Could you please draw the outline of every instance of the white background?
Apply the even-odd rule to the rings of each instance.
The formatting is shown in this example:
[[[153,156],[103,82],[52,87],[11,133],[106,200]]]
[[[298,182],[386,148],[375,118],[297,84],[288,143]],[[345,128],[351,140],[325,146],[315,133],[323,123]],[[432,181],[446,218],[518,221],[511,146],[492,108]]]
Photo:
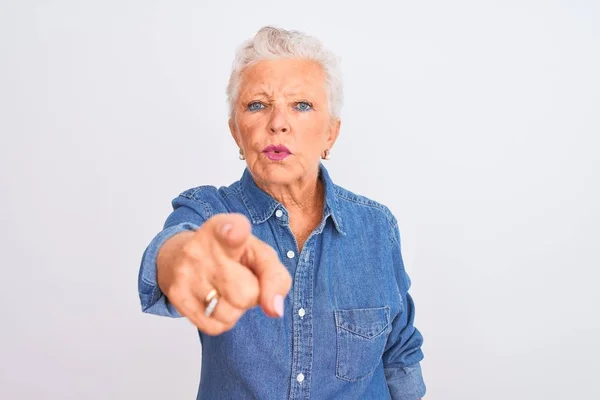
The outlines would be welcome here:
[[[417,308],[416,324],[425,336],[423,369],[428,387],[428,399],[600,399],[598,288],[600,225],[600,4],[596,1],[477,1],[361,2],[43,1],[0,1],[0,399],[195,399],[200,371],[200,347],[196,331],[188,321],[156,317],[140,312],[136,281],[141,254],[170,211],[170,200],[183,190],[203,184],[228,185],[240,177],[243,167],[227,128],[225,89],[235,48],[265,24],[312,33],[342,57],[346,95],[341,135],[328,166],[335,183],[388,205],[399,219],[406,263]]]

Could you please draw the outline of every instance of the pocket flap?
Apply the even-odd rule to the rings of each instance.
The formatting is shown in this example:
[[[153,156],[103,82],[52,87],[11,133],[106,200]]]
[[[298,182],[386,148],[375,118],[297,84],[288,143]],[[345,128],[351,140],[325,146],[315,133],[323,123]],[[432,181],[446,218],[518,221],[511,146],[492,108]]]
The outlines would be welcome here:
[[[383,332],[388,326],[390,322],[390,310],[389,306],[384,306],[386,307],[359,309],[335,310],[335,322],[337,327],[348,331],[360,336],[367,338],[373,338]]]

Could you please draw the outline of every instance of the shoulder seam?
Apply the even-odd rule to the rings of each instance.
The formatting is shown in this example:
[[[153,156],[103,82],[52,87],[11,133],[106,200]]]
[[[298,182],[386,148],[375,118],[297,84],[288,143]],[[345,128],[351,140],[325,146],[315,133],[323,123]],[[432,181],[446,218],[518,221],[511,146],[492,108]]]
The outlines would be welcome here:
[[[214,186],[208,185],[203,185],[193,188],[189,189],[179,194],[179,196],[187,199],[193,201],[200,203],[202,206],[204,213],[205,214],[201,216],[206,220],[207,220],[213,216],[212,208],[210,204],[204,200],[197,197],[197,194],[202,191],[209,190],[213,190],[216,192],[218,192]]]
[[[180,196],[188,198],[192,200],[200,200],[196,198],[196,194],[201,191],[213,189],[216,191],[216,187],[209,185],[203,185],[197,187],[186,190],[180,193]]]
[[[395,236],[395,231],[397,224],[397,220],[396,218],[388,207],[382,204],[370,199],[366,198],[363,196],[360,197],[356,196],[349,196],[340,190],[336,185],[335,192],[337,197],[350,202],[364,206],[379,210],[384,214],[386,218],[389,225],[390,233],[389,237],[391,242],[395,244],[398,243]]]
[[[373,208],[377,209],[381,211],[385,214],[388,219],[392,220],[395,218],[391,212],[388,207],[384,205],[373,200],[368,199],[363,197],[362,198],[358,197],[351,197],[343,193],[336,188],[336,196],[347,201]]]

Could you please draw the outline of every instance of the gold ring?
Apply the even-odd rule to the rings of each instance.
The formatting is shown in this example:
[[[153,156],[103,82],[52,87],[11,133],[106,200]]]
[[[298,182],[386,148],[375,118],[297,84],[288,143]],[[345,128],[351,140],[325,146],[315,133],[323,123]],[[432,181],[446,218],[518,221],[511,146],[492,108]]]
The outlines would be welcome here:
[[[205,304],[208,304],[217,294],[217,293],[216,289],[212,289],[208,294],[205,299]]]
[[[218,303],[218,298],[216,289],[212,289],[206,297],[205,300],[205,315],[206,317],[210,317],[213,313]]]

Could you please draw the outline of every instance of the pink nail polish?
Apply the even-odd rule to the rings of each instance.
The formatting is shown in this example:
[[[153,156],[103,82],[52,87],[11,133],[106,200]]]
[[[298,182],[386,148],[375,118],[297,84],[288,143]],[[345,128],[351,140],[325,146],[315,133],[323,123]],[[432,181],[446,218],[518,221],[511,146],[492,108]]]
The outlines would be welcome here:
[[[276,295],[274,298],[274,306],[275,310],[280,317],[283,317],[284,313],[284,306],[283,299],[281,295]]]
[[[225,238],[230,230],[231,230],[232,226],[230,223],[228,223],[221,227],[221,235]]]

